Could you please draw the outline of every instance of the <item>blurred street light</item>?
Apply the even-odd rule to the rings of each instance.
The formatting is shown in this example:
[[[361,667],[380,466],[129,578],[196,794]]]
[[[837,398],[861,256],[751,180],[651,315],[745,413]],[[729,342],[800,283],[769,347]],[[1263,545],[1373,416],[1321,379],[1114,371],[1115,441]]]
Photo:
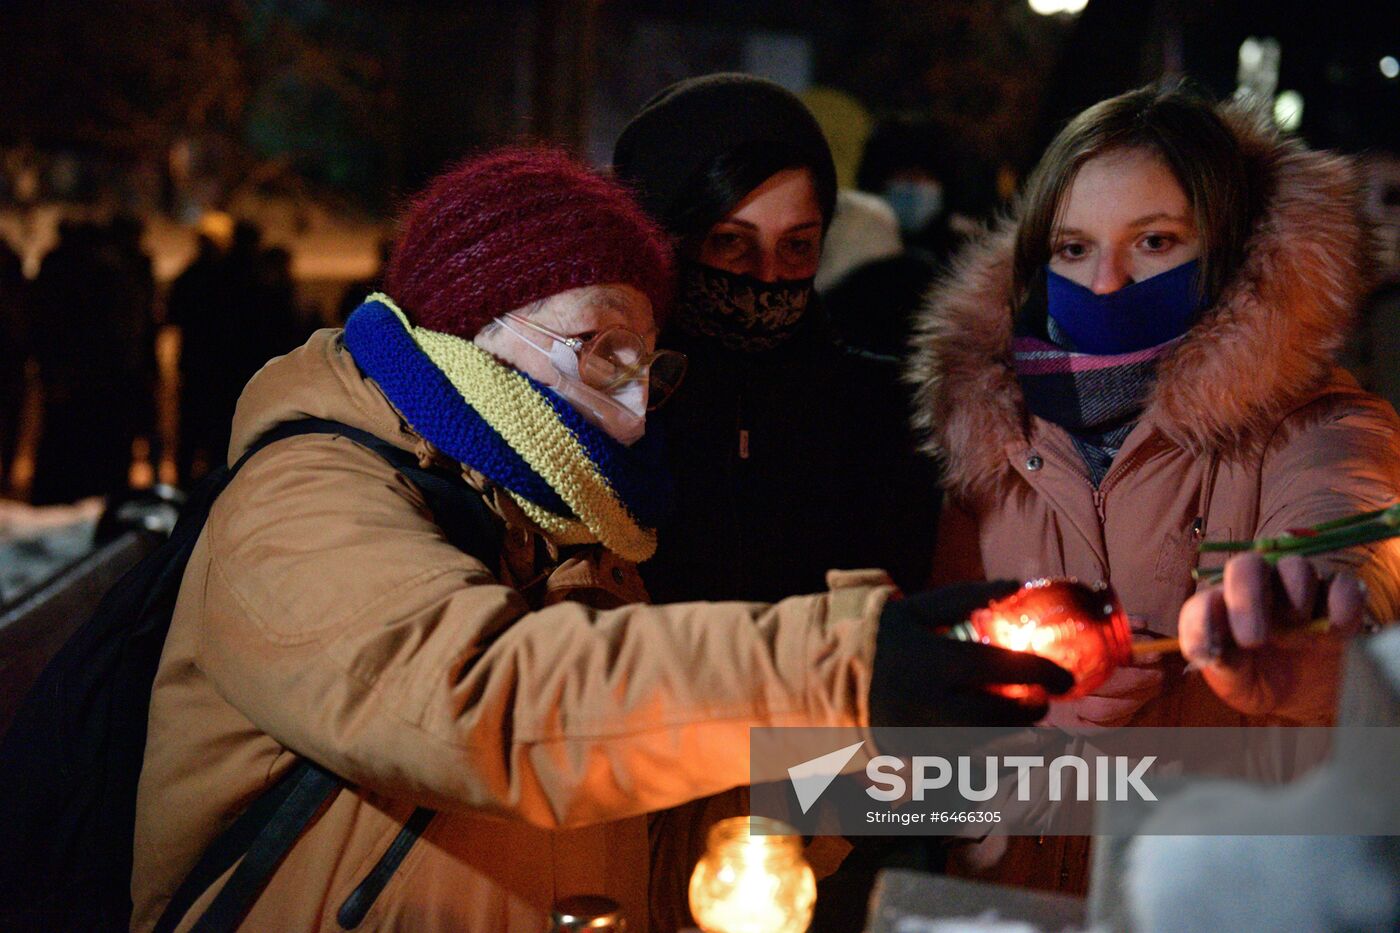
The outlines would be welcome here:
[[[1295,131],[1301,124],[1304,105],[1303,97],[1297,91],[1286,90],[1279,93],[1274,103],[1273,111],[1275,123],[1284,131]]]
[[[1086,8],[1088,0],[1028,0],[1029,5],[1033,12],[1047,16],[1062,14],[1073,16],[1079,14]]]
[[[1244,102],[1261,101],[1266,104],[1274,100],[1277,87],[1281,57],[1281,46],[1278,40],[1272,37],[1257,38],[1251,35],[1243,41],[1239,49],[1236,79],[1237,83],[1233,98]]]

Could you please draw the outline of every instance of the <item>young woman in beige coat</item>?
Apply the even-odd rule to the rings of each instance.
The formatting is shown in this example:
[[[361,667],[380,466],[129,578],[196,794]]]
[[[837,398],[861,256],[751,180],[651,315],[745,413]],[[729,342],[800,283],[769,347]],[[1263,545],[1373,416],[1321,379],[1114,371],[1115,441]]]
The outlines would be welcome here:
[[[1362,391],[1334,362],[1368,278],[1358,176],[1349,160],[1284,139],[1248,114],[1174,89],[1145,88],[1105,101],[1080,114],[1060,133],[1029,180],[1019,216],[964,252],[952,275],[929,297],[910,374],[917,387],[916,418],[928,434],[928,449],[945,460],[949,503],[940,527],[935,575],[940,579],[1065,575],[1112,582],[1142,636],[1179,636],[1202,672],[1189,673],[1178,655],[1119,670],[1094,696],[1053,706],[1049,721],[1075,731],[1121,725],[1230,725],[1257,719],[1325,724],[1334,709],[1341,638],[1281,642],[1269,633],[1271,604],[1300,619],[1313,610],[1312,570],[1290,560],[1272,582],[1256,559],[1232,564],[1223,589],[1197,595],[1200,542],[1271,535],[1390,504],[1400,498],[1400,424],[1389,405]],[[1361,576],[1374,618],[1393,619],[1400,608],[1400,544],[1390,541],[1336,555],[1320,564],[1324,572],[1347,567]],[[1082,886],[1084,865],[1050,857],[1053,840],[1017,872],[1045,886]],[[1333,614],[1354,619],[1359,589],[1333,592]],[[1224,624],[1226,594],[1244,609]]]

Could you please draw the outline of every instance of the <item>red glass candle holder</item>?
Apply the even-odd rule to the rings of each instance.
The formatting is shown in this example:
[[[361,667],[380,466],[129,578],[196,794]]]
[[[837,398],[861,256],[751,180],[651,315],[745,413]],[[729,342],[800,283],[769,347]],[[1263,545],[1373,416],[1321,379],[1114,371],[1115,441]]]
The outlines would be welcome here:
[[[1043,656],[1071,672],[1076,682],[1071,691],[1055,699],[1073,699],[1092,693],[1118,667],[1131,662],[1131,634],[1127,615],[1112,588],[1104,584],[1090,586],[1071,578],[1030,580],[1017,592],[972,613],[970,619],[953,631],[956,637]],[[1034,685],[1007,685],[996,689],[1003,695],[1039,703],[1047,699],[1043,689]]]

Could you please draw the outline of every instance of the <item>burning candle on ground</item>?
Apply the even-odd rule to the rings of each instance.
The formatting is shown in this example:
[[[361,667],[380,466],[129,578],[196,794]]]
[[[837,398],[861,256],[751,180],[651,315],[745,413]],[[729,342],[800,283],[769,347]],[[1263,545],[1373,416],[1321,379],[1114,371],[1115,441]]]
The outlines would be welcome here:
[[[802,933],[810,924],[817,891],[813,871],[803,856],[801,839],[792,828],[778,821],[762,817],[737,817],[717,822],[707,836],[707,850],[694,870],[689,887],[689,903],[694,919],[704,933]]]

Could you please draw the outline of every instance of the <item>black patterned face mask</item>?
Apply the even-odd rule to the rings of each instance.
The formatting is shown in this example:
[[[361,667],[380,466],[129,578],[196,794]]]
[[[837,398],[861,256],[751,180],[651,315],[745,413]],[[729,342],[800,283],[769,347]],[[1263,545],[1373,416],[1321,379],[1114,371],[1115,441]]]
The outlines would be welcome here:
[[[811,298],[814,279],[788,280],[771,283],[690,261],[683,266],[680,296],[676,317],[678,326],[688,334],[715,339],[728,349],[753,352],[770,349],[788,340],[798,329]]]

